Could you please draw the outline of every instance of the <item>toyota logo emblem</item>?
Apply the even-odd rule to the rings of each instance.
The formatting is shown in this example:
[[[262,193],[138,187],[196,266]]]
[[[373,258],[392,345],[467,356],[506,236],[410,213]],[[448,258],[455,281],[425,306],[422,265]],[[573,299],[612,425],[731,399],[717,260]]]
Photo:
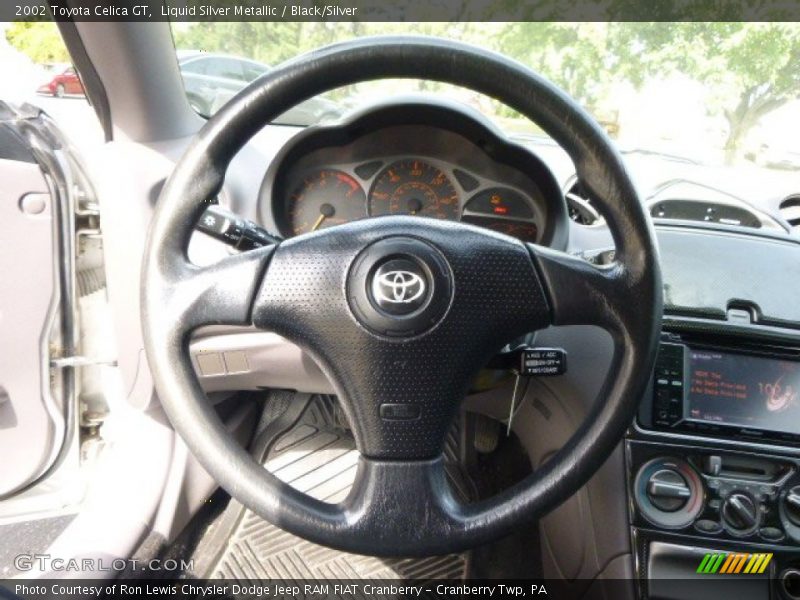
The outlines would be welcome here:
[[[426,290],[426,281],[417,274],[407,270],[393,270],[377,274],[373,281],[373,294],[378,303],[405,304],[412,303],[422,297]]]
[[[448,310],[453,297],[452,272],[445,258],[434,248],[427,243],[413,238],[395,236],[382,239],[369,245],[355,258],[348,274],[346,289],[348,303],[356,320],[373,333],[384,336],[403,336],[416,335],[436,325]]]

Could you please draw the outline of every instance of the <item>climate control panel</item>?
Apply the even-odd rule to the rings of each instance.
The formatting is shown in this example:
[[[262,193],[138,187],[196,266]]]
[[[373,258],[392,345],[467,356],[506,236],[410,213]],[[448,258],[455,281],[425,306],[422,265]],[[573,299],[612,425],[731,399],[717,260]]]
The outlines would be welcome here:
[[[689,535],[776,545],[797,545],[800,541],[800,459],[769,456],[751,453],[679,446],[631,440],[627,442],[627,454],[632,502],[632,524],[636,527]]]

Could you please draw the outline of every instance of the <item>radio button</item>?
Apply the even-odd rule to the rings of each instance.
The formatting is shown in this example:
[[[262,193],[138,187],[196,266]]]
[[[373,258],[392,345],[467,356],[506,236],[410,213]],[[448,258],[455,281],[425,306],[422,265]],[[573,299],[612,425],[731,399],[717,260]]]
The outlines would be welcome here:
[[[704,471],[709,474],[715,476],[719,475],[722,469],[722,457],[719,455],[709,455],[704,458]]]
[[[716,534],[721,532],[723,528],[718,522],[707,519],[700,519],[695,524],[695,529],[700,532],[708,534]]]

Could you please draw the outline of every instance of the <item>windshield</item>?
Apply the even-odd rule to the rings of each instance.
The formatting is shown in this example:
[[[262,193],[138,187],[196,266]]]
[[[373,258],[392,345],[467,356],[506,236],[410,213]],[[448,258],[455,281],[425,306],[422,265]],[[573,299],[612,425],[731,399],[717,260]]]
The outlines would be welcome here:
[[[731,164],[746,161],[774,169],[800,169],[800,44],[800,25],[793,23],[556,23],[527,22],[507,23],[332,23],[207,22],[173,24],[174,37],[189,102],[204,117],[214,113],[243,86],[282,61],[325,44],[368,35],[393,34],[432,35],[470,43],[508,55],[546,76],[578,100],[599,122],[624,151],[666,154],[706,164]],[[535,126],[498,102],[475,93],[435,82],[386,80],[349,86],[305,102],[276,120],[280,123],[305,126],[331,119],[375,101],[410,93],[443,94],[478,109],[510,134],[543,135]]]

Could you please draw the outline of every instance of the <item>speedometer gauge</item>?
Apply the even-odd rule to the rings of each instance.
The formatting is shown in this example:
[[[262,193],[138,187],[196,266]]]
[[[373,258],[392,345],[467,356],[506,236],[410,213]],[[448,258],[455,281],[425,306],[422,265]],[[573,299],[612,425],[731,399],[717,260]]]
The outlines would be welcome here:
[[[289,197],[287,210],[289,226],[294,235],[325,228],[366,217],[366,194],[357,180],[345,172],[333,169],[321,169],[307,174],[295,187]]]
[[[458,194],[451,181],[443,171],[424,161],[417,159],[403,159],[395,162],[386,167],[376,178],[370,195],[369,212],[371,216],[392,215],[402,214],[424,216],[442,219],[457,220],[459,212]]]

